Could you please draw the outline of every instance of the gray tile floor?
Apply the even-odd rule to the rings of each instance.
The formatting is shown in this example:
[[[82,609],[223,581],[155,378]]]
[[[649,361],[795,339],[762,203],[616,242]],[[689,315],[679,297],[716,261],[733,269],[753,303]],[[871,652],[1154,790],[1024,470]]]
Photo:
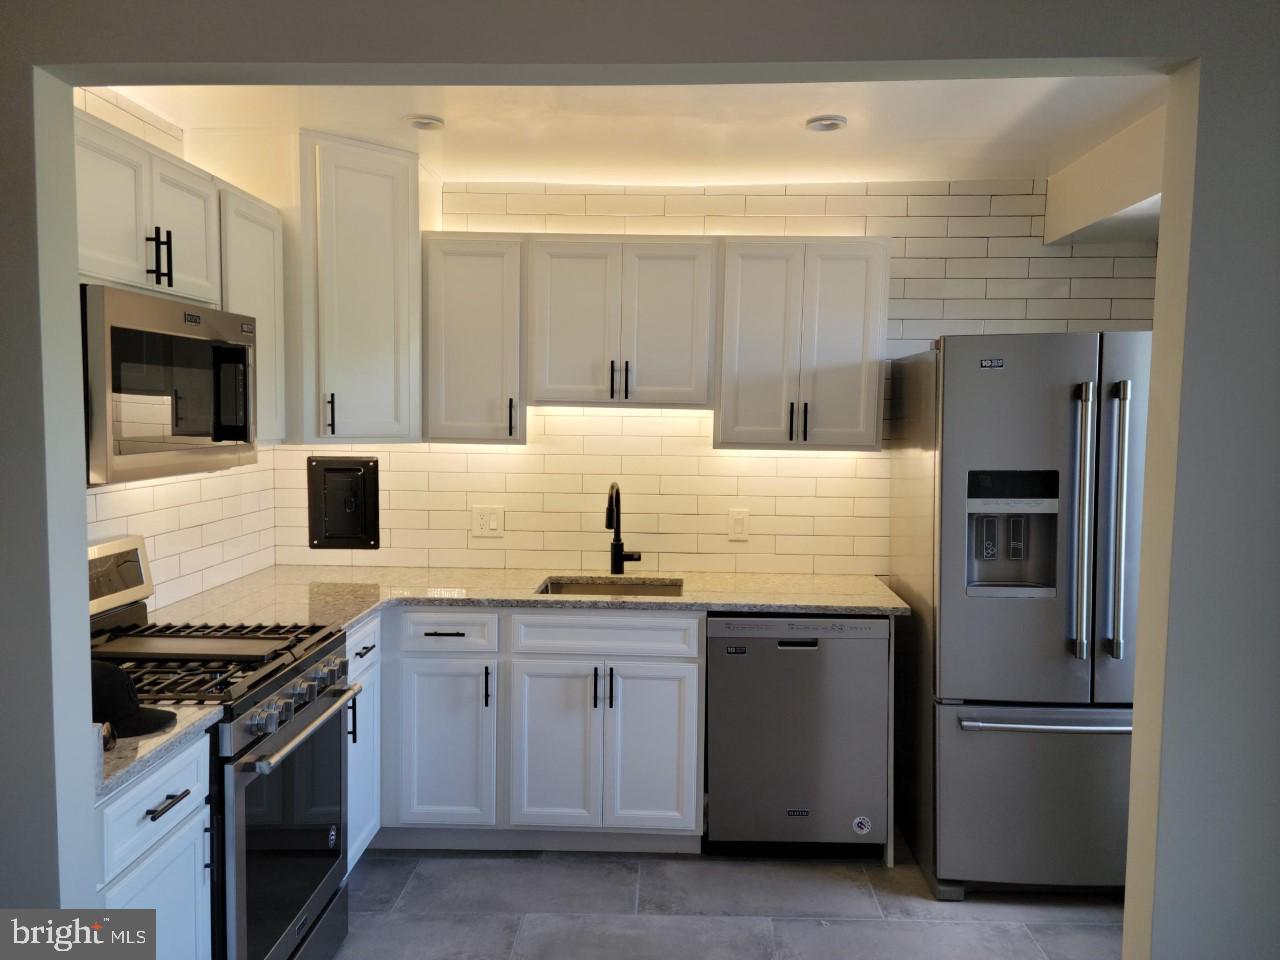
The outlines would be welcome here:
[[[960,903],[934,902],[918,869],[910,863],[890,869],[863,863],[576,854],[417,854],[370,851],[350,877],[351,932],[338,960],[764,960],[1119,960],[1122,903],[1118,897],[979,893]]]

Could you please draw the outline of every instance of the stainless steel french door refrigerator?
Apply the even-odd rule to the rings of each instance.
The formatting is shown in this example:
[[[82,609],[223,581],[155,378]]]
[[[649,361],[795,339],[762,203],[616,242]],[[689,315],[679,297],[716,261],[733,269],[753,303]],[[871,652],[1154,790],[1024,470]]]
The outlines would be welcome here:
[[[900,822],[938,897],[956,898],[972,883],[1119,886],[1124,878],[1139,543],[1150,352],[1149,333],[945,336],[934,350],[894,363],[891,411],[891,583],[914,608],[899,634],[897,678]]]

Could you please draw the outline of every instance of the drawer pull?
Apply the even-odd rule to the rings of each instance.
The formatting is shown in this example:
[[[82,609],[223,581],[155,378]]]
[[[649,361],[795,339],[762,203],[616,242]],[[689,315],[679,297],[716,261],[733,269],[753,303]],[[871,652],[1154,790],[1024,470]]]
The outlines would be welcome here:
[[[467,635],[465,631],[427,631],[422,634],[425,637],[453,638],[465,638]]]
[[[145,810],[144,812],[148,817],[151,822],[156,822],[185,799],[191,794],[191,790],[188,788],[177,794],[167,794],[164,801],[155,808]]]
[[[1065,723],[1021,723],[988,721],[969,719],[960,719],[960,728],[966,732],[1016,732],[1096,735],[1100,734],[1121,735],[1130,735],[1133,731],[1132,724],[1102,725],[1073,724]]]
[[[354,654],[355,658],[362,659],[371,653],[376,648],[377,644],[368,644]]]

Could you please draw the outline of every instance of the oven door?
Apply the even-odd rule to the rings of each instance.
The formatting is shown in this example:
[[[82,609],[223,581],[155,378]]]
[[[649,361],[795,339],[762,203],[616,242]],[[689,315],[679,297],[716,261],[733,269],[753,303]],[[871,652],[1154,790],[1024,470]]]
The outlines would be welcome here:
[[[330,956],[345,935],[345,921],[335,936],[333,923],[320,923],[345,878],[347,837],[347,712],[360,687],[356,684],[326,691],[281,730],[224,767],[226,886],[225,928],[228,960],[277,960],[297,956]],[[336,941],[330,944],[310,944],[298,951],[318,925],[323,927],[322,937]]]

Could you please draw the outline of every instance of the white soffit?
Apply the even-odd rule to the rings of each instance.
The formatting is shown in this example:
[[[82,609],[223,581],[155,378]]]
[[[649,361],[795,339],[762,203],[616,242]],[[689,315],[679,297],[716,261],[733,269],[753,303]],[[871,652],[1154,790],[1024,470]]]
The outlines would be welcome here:
[[[1160,75],[1107,77],[986,79],[742,85],[517,87],[299,87],[230,86],[118,88],[122,92],[185,129],[313,128],[419,151],[424,164],[447,180],[662,184],[819,182],[1047,176],[1163,102],[1166,80]],[[806,118],[829,113],[848,117],[848,129],[819,135],[804,128]],[[420,133],[402,121],[407,114],[443,116],[445,129]]]

